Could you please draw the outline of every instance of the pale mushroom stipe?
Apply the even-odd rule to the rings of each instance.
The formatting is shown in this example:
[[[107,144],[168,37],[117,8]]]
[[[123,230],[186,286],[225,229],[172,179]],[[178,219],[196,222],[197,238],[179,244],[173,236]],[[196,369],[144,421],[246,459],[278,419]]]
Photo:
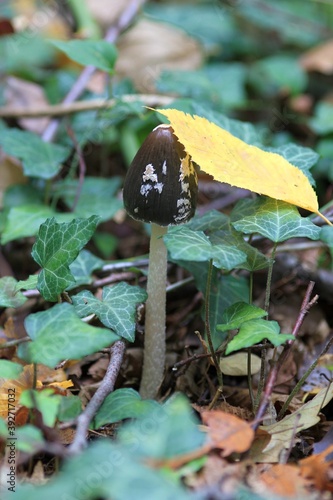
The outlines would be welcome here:
[[[144,141],[133,160],[128,170],[124,184],[123,195],[124,205],[129,215],[138,220],[151,223],[151,232],[147,288],[148,298],[146,302],[144,347],[144,361],[140,392],[142,398],[155,398],[163,380],[165,365],[166,280],[167,270],[167,251],[162,237],[167,231],[167,226],[185,223],[194,216],[197,200],[198,186],[196,169],[185,149],[179,142],[170,125],[163,124],[154,128]]]

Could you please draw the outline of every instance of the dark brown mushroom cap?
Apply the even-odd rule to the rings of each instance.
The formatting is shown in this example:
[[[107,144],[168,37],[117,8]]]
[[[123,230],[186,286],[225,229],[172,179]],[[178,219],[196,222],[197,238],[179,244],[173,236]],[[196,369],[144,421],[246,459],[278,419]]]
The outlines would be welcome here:
[[[127,173],[124,185],[123,194],[124,205],[127,211],[133,218],[146,222],[152,222],[162,226],[181,224],[193,217],[196,208],[198,187],[197,175],[196,170],[189,156],[174,134],[171,126],[162,124],[156,127],[147,137],[138,151],[131,164]]]

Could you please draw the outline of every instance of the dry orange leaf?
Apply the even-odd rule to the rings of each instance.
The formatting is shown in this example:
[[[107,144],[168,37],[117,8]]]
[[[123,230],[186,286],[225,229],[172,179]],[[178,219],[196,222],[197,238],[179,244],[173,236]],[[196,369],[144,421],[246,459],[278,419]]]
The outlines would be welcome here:
[[[225,457],[235,452],[240,453],[247,451],[250,447],[254,438],[254,431],[248,423],[233,415],[217,410],[210,411],[205,411],[201,413],[201,416],[204,424],[208,426],[208,434],[212,443],[212,447],[218,448],[222,450],[222,456]]]
[[[333,492],[332,474],[333,472],[333,445],[332,445],[322,452],[318,454],[313,455],[304,459],[299,462],[302,477],[303,477],[311,481],[315,487],[317,489],[321,491],[328,491]]]
[[[271,491],[276,495],[283,497],[301,498],[301,495],[306,495],[305,480],[300,477],[300,471],[298,467],[287,464],[278,464],[273,466],[269,469],[261,474],[260,478],[269,489]]]
[[[190,115],[175,109],[158,109],[157,111],[167,117],[176,135],[187,151],[192,157],[193,161],[199,165],[202,170],[211,175],[218,181],[223,182],[280,200],[287,202],[320,215],[316,194],[309,181],[303,172],[278,154],[264,151],[259,148],[245,143],[217,125],[202,117]]]

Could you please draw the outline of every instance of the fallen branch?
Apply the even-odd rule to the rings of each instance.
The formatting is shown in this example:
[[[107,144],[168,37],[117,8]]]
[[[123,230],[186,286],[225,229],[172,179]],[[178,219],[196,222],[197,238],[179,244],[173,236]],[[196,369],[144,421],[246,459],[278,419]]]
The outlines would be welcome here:
[[[120,340],[119,340],[110,348],[111,356],[110,360],[104,379],[84,410],[77,419],[77,427],[74,439],[68,449],[68,454],[74,454],[78,453],[87,445],[87,441],[86,437],[90,423],[106,398],[114,389],[115,383],[122,363],[125,350],[125,342]]]
[[[64,102],[56,105],[45,105],[43,106],[30,108],[30,107],[18,109],[4,106],[5,107],[0,108],[0,118],[29,118],[52,117],[59,117],[81,112],[96,110],[110,109],[120,102],[125,103],[142,102],[145,106],[168,105],[175,99],[171,97],[162,95],[146,94],[127,94],[119,97],[120,98],[104,99],[96,99],[81,101],[77,101],[69,103]]]

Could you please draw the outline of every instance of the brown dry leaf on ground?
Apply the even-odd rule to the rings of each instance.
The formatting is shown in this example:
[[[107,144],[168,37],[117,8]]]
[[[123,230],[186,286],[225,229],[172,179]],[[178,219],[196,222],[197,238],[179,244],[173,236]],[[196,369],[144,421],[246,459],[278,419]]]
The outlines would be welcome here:
[[[198,42],[181,31],[173,27],[145,19],[142,19],[129,30],[125,34],[121,36],[117,45],[119,52],[119,57],[116,63],[115,70],[118,78],[130,77],[133,81],[137,89],[142,92],[151,92],[155,91],[155,83],[160,74],[164,70],[191,70],[196,69],[202,64],[202,55],[201,48]]]
[[[27,181],[26,177],[23,174],[22,168],[19,161],[9,157],[0,150],[0,206],[2,209],[3,201],[3,195],[7,188],[13,185],[26,183]]]
[[[315,47],[304,53],[301,57],[299,61],[301,66],[307,71],[317,71],[324,74],[329,75],[333,73],[333,40],[328,40],[328,41]]]
[[[8,414],[8,389],[15,389],[16,402],[18,402],[23,391],[33,388],[34,372],[34,366],[32,364],[24,366],[23,371],[17,379],[4,379],[0,378],[0,417],[7,418]],[[53,370],[43,365],[37,365],[37,377],[36,388],[41,389],[44,387],[51,387],[57,392],[62,394],[66,393],[67,389],[73,386],[72,381],[68,380],[64,370]],[[20,410],[21,406],[17,403],[16,407],[16,412]],[[16,423],[18,426],[18,422],[16,418]],[[22,424],[27,422],[23,421]]]
[[[319,454],[315,454],[300,461],[299,464],[302,477],[308,479],[315,488],[320,491],[328,491],[333,492],[333,444]]]
[[[231,414],[216,410],[202,412],[201,416],[204,424],[208,426],[208,434],[211,441],[212,447],[222,449],[222,457],[226,457],[234,453],[242,453],[248,450],[252,443],[254,436],[254,431],[248,423]]]
[[[128,7],[133,0],[117,0],[117,3],[113,0],[86,0],[87,7],[88,7],[91,14],[98,23],[100,25],[105,28],[109,27],[117,21],[121,15]],[[143,5],[146,0],[137,0],[138,5]]]
[[[278,464],[273,466],[261,474],[258,479],[263,482],[266,487],[274,494],[283,497],[287,497],[300,498],[307,494],[306,481],[301,476],[299,468],[297,466],[286,464]]]
[[[31,33],[40,35],[51,38],[67,39],[70,35],[69,27],[66,22],[64,17],[60,15],[58,10],[52,2],[39,2],[36,0],[16,0],[12,2],[15,10],[15,14],[13,19],[13,23],[16,31],[22,31],[28,29]]]
[[[5,79],[4,91],[5,107],[18,110],[26,109],[27,111],[42,107],[48,104],[48,102],[45,96],[44,90],[40,85],[11,76]],[[44,131],[50,120],[49,118],[23,118],[18,120],[18,122],[23,129],[40,134]]]

